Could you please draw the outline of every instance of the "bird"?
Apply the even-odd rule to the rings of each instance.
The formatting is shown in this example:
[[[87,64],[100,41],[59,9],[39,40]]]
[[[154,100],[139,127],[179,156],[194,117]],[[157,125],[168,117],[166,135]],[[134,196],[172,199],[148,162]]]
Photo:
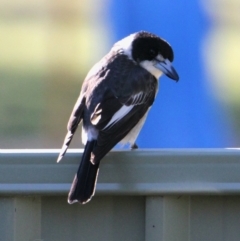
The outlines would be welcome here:
[[[172,48],[168,42],[162,38],[152,33],[145,31],[140,31],[130,35],[115,43],[109,52],[97,63],[91,68],[83,82],[80,94],[72,111],[67,127],[67,133],[61,150],[58,157],[57,162],[59,162],[65,154],[80,123],[82,122],[82,141],[85,146],[79,167],[74,177],[68,196],[68,203],[70,204],[78,202],[84,204],[90,201],[95,192],[100,162],[105,155],[118,143],[127,144],[133,149],[137,148],[136,140],[145,120],[158,92],[158,80],[163,74],[177,82],[179,78],[178,74],[172,64],[174,58],[174,54]]]

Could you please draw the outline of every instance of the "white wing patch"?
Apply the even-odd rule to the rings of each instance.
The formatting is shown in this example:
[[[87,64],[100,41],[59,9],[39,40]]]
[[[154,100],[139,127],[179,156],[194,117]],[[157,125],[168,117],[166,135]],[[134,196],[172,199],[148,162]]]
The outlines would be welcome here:
[[[129,106],[123,105],[112,117],[110,121],[108,123],[103,129],[103,130],[114,124],[124,117],[125,116],[131,111],[134,106],[135,105],[131,105]]]
[[[133,99],[132,104],[134,105],[139,104],[143,101],[141,101],[143,94],[144,96],[143,92],[140,92],[134,96]]]

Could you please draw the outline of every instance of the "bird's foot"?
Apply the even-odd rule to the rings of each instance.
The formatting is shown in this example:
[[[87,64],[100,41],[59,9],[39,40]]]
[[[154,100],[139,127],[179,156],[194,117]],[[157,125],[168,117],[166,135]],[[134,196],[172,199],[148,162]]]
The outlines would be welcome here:
[[[131,150],[136,149],[138,149],[138,147],[136,143],[135,142],[132,146],[131,144]]]

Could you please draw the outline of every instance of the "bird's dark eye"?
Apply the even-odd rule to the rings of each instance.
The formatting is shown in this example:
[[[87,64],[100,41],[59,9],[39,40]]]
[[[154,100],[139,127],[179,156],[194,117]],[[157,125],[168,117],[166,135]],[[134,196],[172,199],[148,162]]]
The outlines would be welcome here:
[[[157,51],[154,49],[150,49],[149,52],[150,57],[155,58],[153,57],[157,56]]]

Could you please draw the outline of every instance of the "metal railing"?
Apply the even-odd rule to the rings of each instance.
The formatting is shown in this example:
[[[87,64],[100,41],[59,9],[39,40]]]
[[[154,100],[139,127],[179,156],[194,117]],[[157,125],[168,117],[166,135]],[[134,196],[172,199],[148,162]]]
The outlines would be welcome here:
[[[55,163],[59,150],[0,150],[0,241],[67,240],[111,240],[152,241],[156,240],[173,241],[190,241],[239,240],[240,234],[239,226],[240,218],[240,149],[163,149],[156,150],[113,151],[106,156],[101,163],[96,193],[91,202],[85,205],[69,205],[66,200],[69,188],[81,157],[81,151],[71,150],[59,164]]]

